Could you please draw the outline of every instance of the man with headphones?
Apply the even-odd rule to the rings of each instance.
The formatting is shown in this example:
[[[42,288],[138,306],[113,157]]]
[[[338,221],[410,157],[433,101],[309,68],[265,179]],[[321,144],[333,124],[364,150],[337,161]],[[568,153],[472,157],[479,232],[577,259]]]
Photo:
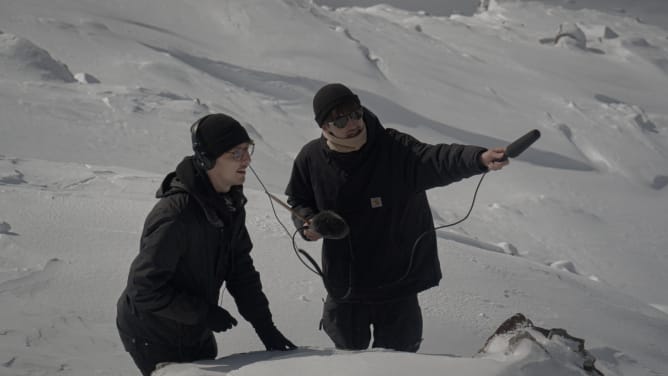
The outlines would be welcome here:
[[[122,342],[143,375],[150,375],[160,362],[187,362],[216,358],[217,346],[213,332],[223,332],[237,325],[237,320],[218,303],[223,282],[234,299],[239,312],[253,327],[267,350],[289,350],[297,348],[274,325],[267,298],[263,292],[259,274],[254,267],[250,253],[252,245],[245,223],[245,198],[242,188],[253,149],[253,142],[244,128],[235,119],[223,114],[211,114],[200,119],[191,126],[191,134],[194,156],[185,158],[163,181],[157,193],[158,201],[146,219],[141,237],[139,253],[131,264],[126,288],[118,300],[117,325]]]

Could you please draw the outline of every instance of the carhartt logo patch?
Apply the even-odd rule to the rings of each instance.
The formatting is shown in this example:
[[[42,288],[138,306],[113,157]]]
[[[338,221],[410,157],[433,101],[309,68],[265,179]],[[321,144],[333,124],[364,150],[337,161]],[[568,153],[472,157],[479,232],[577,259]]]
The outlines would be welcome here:
[[[381,197],[374,197],[370,198],[371,207],[374,208],[379,208],[383,206],[382,199]]]

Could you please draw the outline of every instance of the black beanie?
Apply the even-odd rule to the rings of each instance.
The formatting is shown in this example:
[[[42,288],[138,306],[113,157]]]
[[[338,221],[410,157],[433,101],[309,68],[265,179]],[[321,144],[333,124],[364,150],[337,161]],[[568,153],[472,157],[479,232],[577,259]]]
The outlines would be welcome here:
[[[227,115],[220,113],[208,115],[201,120],[197,128],[197,139],[201,146],[198,151],[205,153],[206,157],[212,160],[216,159],[225,152],[242,143],[252,141],[244,128],[238,121]]]
[[[346,104],[355,104],[360,105],[360,99],[351,90],[342,84],[338,83],[331,83],[333,84],[328,84],[319,89],[313,99],[313,109],[318,126],[322,126],[330,112],[338,106]]]

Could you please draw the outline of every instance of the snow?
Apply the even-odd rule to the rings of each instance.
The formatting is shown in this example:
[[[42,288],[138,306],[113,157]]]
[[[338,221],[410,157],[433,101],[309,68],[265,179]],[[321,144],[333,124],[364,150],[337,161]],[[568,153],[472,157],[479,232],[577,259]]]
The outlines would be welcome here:
[[[381,350],[338,352],[318,326],[324,295],[322,283],[299,262],[256,177],[247,178],[248,225],[255,248],[253,252],[277,325],[301,349],[286,353],[267,353],[246,322],[218,336],[219,360],[169,365],[155,372],[161,375],[403,374],[428,375],[585,375],[566,345],[539,337],[512,347],[501,338],[492,352],[478,353],[494,330],[507,318],[520,311],[540,327],[561,328],[582,339],[604,375],[668,375],[668,199],[668,3],[662,0],[486,1],[486,11],[474,12],[479,2],[405,1],[357,3],[299,0],[266,1],[88,0],[0,0],[0,324],[0,375],[130,375],[139,373],[122,347],[115,328],[115,306],[137,248],[142,225],[160,181],[190,149],[189,125],[208,112],[225,112],[242,121],[257,144],[252,166],[271,192],[282,198],[294,157],[304,143],[319,135],[311,110],[311,97],[325,82],[346,82],[384,123],[429,142],[468,143],[488,147],[503,146],[532,129],[539,129],[543,136],[505,169],[485,176],[469,220],[437,232],[444,279],[439,286],[419,295],[425,320],[424,341],[418,355]],[[437,225],[455,222],[468,211],[478,181],[476,177],[428,193]],[[580,31],[580,44],[555,42],[562,27]],[[221,304],[238,317],[232,299],[224,292]],[[317,258],[320,243],[299,245]],[[275,208],[282,222],[291,226],[286,210]]]

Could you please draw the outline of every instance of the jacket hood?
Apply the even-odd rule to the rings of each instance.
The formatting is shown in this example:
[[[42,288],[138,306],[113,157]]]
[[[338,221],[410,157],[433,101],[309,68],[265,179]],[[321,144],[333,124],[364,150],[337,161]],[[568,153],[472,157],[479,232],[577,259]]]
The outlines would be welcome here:
[[[367,139],[368,139],[367,143],[371,143],[375,142],[378,136],[384,128],[378,118],[372,111],[365,107],[363,107],[364,111],[363,119],[367,128]]]
[[[244,195],[242,186],[233,186],[229,192],[223,193],[216,192],[211,184],[209,179],[205,172],[195,166],[193,158],[189,156],[184,158],[177,166],[175,171],[169,173],[163,180],[156,194],[156,198],[164,198],[175,194],[184,193],[191,195],[197,202],[204,212],[210,223],[217,227],[224,227],[225,223],[230,221],[235,213],[242,211],[247,201]]]

